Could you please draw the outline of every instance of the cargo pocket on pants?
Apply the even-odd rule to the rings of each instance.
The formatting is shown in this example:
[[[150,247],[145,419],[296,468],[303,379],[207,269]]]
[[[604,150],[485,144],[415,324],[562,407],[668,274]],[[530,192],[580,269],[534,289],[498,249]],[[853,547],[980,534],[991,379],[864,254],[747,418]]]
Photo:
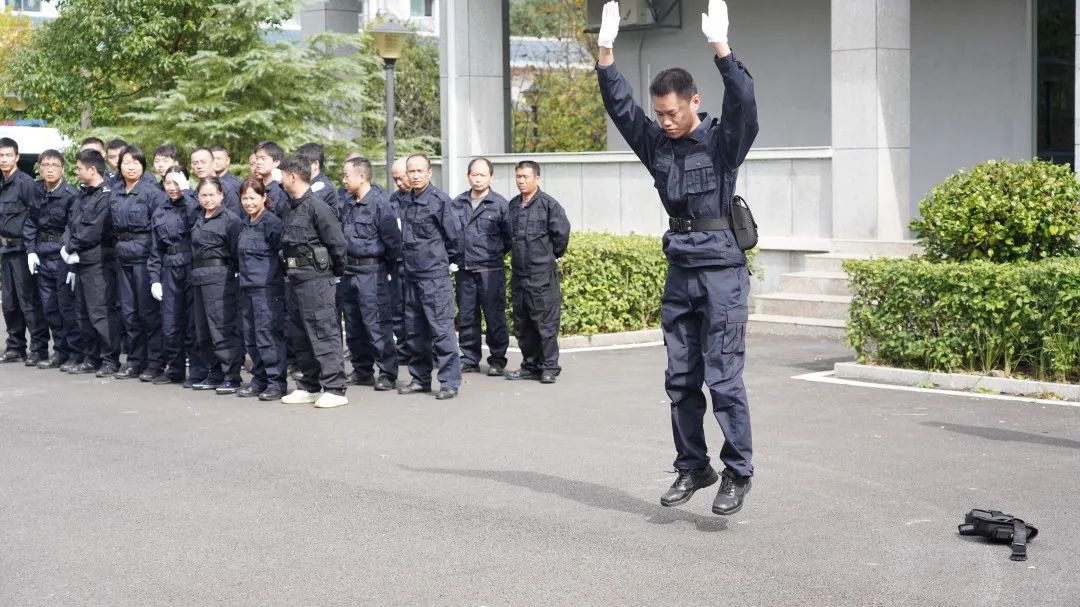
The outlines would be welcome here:
[[[742,354],[745,350],[745,335],[747,320],[747,316],[745,312],[740,314],[729,314],[724,330],[722,349],[722,353],[727,354]]]

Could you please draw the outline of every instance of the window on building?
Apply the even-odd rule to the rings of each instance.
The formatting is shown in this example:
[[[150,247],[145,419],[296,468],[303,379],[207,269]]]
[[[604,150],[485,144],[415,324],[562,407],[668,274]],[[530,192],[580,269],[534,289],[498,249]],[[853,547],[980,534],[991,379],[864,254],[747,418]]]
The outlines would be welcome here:
[[[40,12],[42,1],[40,0],[13,0],[11,4],[14,11]]]
[[[1036,100],[1037,154],[1039,158],[1055,162],[1072,164],[1074,160],[1074,137],[1076,0],[1037,0],[1036,39],[1037,43],[1036,64]]]
[[[433,6],[434,0],[410,0],[410,12],[412,17],[429,17],[433,16]]]

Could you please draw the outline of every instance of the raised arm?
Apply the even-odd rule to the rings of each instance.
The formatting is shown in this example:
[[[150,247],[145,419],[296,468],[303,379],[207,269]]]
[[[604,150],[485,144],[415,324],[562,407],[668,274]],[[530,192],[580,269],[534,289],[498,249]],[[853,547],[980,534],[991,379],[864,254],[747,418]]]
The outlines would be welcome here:
[[[599,87],[605,109],[623,138],[639,158],[649,167],[651,161],[652,143],[661,132],[656,123],[648,118],[638,103],[634,100],[632,88],[614,65],[613,43],[617,35],[620,17],[618,2],[612,1],[605,4],[603,9],[602,24],[598,38],[599,56],[596,69]]]
[[[710,0],[708,13],[702,13],[702,30],[716,54],[714,61],[723,78],[725,90],[720,128],[716,130],[717,145],[721,158],[729,170],[737,169],[745,158],[758,132],[757,110],[752,76],[732,53],[728,43],[729,18],[727,3],[723,0]]]

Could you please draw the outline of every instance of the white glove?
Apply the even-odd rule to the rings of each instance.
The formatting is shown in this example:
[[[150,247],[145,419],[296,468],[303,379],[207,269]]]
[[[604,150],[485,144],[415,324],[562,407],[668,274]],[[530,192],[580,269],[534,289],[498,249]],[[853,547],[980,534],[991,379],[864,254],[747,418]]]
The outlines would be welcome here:
[[[729,19],[727,3],[723,0],[710,0],[708,13],[702,13],[702,31],[706,37],[709,43],[715,43],[728,44],[728,39]]]
[[[392,274],[387,274],[387,281],[388,283],[392,282]]]
[[[62,259],[65,263],[70,265],[72,263],[68,260],[70,260],[70,256],[66,250],[66,247],[62,247],[60,251],[60,254]]]
[[[35,253],[28,253],[27,260],[29,271],[31,275],[36,275],[40,261],[39,256]]]
[[[152,296],[158,301],[162,301],[163,295],[163,289],[161,283],[156,282],[151,285],[150,290]]]
[[[187,177],[181,172],[173,172],[175,173],[170,173],[165,177],[175,183],[180,190],[190,189],[189,181]]]
[[[72,272],[68,272],[66,277],[65,284],[69,285],[73,292],[75,288],[76,275]]]
[[[449,270],[451,274],[458,272],[459,268],[457,264],[453,263],[449,263]]]
[[[617,1],[612,0],[604,4],[602,11],[602,20],[598,35],[598,46],[611,49],[618,33],[620,20],[619,6]]]
[[[271,180],[281,182],[282,180],[282,173],[279,168],[274,168],[271,172]]]
[[[68,255],[68,259],[67,263],[70,265],[76,265],[80,263],[80,259],[78,253],[71,253]]]

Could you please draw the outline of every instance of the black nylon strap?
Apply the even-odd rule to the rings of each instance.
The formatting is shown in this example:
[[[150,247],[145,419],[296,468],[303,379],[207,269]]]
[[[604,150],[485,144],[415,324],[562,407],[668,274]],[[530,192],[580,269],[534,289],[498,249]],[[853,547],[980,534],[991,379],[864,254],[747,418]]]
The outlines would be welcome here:
[[[1027,561],[1026,546],[1028,535],[1026,523],[1020,519],[1013,519],[1013,536],[1011,545],[1012,553],[1009,560],[1018,561]]]

